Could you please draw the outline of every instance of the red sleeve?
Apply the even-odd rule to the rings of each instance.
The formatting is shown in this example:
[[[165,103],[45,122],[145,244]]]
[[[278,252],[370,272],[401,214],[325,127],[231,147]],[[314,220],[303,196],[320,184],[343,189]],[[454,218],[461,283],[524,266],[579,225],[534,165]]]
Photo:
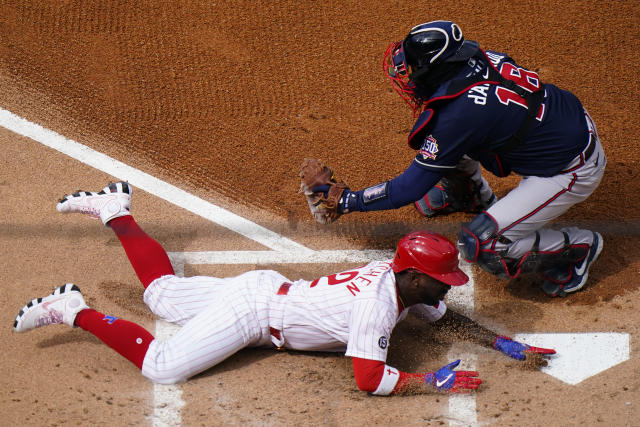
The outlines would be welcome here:
[[[353,357],[352,360],[355,380],[358,388],[363,391],[370,392],[374,392],[378,387],[382,378],[385,365],[385,363],[381,361],[372,360]]]
[[[357,386],[360,390],[372,393],[377,390],[383,375],[385,363],[381,361],[365,359],[354,357],[352,359],[355,379]],[[415,374],[398,371],[400,375],[398,382],[393,390],[392,394],[400,393],[406,389],[409,384],[418,380],[423,383],[424,381],[424,374]]]

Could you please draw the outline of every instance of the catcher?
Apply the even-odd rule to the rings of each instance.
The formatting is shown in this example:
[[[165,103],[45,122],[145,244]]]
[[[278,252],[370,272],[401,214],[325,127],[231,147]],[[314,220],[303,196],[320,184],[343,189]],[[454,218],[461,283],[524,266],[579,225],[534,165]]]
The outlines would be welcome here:
[[[458,253],[454,245],[443,236],[423,231],[409,234],[399,242],[394,260],[372,262],[362,267],[322,277],[310,282],[305,280],[291,281],[276,271],[265,270],[251,271],[232,278],[201,277],[177,277],[163,248],[140,228],[129,212],[133,188],[125,182],[108,185],[99,193],[81,191],[64,197],[56,207],[62,213],[82,213],[97,217],[116,234],[144,288],[144,301],[157,316],[182,328],[167,340],[159,340],[139,325],[100,312],[88,307],[79,288],[72,284],[61,285],[50,295],[32,300],[21,309],[14,322],[14,331],[23,332],[49,325],[64,324],[88,331],[137,366],[145,377],[154,382],[168,384],[181,382],[219,363],[245,347],[269,347],[294,350],[344,352],[352,358],[355,380],[360,389],[378,395],[439,391],[464,393],[477,389],[481,382],[476,371],[456,371],[459,360],[428,373],[406,373],[386,364],[392,329],[410,312],[424,320],[457,333],[473,342],[493,348],[515,359],[525,359],[525,354],[551,355],[555,350],[532,347],[496,334],[469,319],[446,308],[443,299],[451,287],[464,285],[469,278],[458,268]]]
[[[549,83],[542,83],[537,73],[521,66],[504,53],[480,49],[477,43],[465,39],[459,26],[450,21],[433,21],[413,27],[404,40],[392,43],[384,54],[383,69],[394,88],[413,110],[417,120],[409,136],[409,146],[418,151],[411,165],[399,176],[356,192],[334,178],[332,171],[318,161],[306,160],[301,170],[302,187],[314,217],[321,223],[329,223],[346,213],[394,209],[413,203],[419,213],[429,218],[454,212],[469,212],[477,214],[470,223],[463,224],[456,244],[466,260],[501,278],[512,279],[524,273],[542,273],[542,290],[550,296],[561,296],[580,290],[586,284],[590,267],[600,254],[603,246],[603,238],[598,232],[572,227],[555,230],[545,226],[593,193],[602,179],[607,161],[593,121],[576,96]],[[480,165],[500,178],[513,172],[523,176],[518,186],[498,201],[482,174]]]

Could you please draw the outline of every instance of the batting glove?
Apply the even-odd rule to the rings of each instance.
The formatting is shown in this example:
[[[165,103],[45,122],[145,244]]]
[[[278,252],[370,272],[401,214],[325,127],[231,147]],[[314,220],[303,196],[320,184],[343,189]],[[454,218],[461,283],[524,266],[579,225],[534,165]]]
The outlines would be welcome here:
[[[510,357],[520,360],[525,360],[526,356],[525,353],[535,353],[543,355],[549,355],[556,354],[556,350],[530,346],[526,344],[515,341],[508,337],[502,336],[498,336],[494,342],[493,347]]]
[[[433,386],[437,389],[441,391],[456,393],[469,393],[473,390],[476,390],[482,382],[482,380],[478,378],[478,372],[474,371],[454,371],[453,369],[459,365],[460,359],[443,367],[434,373],[427,373],[425,376],[425,382]]]

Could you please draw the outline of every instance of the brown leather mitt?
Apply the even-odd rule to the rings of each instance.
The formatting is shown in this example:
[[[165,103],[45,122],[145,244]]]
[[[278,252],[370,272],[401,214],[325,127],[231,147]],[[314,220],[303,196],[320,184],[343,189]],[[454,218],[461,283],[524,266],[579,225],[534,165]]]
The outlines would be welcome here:
[[[340,217],[339,208],[339,201],[344,192],[348,188],[345,183],[336,179],[332,170],[318,159],[305,159],[302,164],[300,173],[301,181],[300,192],[304,194],[309,206],[311,213],[317,222],[324,224],[332,223]],[[315,192],[311,191],[320,187],[322,191]]]

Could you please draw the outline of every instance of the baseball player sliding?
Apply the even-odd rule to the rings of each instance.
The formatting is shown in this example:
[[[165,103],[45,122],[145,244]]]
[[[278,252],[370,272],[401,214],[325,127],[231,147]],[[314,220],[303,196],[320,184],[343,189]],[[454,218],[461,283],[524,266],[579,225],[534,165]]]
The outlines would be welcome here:
[[[594,123],[576,96],[549,83],[543,84],[537,73],[521,66],[505,53],[480,49],[477,42],[465,40],[459,26],[450,21],[434,21],[415,26],[403,41],[392,43],[385,53],[383,68],[398,93],[412,108],[417,119],[408,139],[410,147],[418,151],[411,165],[399,176],[359,191],[353,191],[330,174],[317,174],[313,171],[323,167],[306,160],[301,173],[304,191],[315,219],[326,224],[349,212],[395,209],[413,203],[421,214],[428,217],[460,211],[478,213],[469,224],[463,224],[457,245],[465,259],[500,277],[513,279],[522,273],[543,273],[542,289],[550,296],[561,296],[581,289],[587,281],[589,269],[602,250],[603,240],[599,233],[575,227],[553,230],[545,226],[576,204],[586,199],[598,186],[605,170],[606,160]],[[480,165],[497,176],[503,178],[512,172],[523,176],[518,186],[499,201],[481,174]]]
[[[413,232],[400,240],[393,260],[371,262],[365,266],[307,281],[291,281],[275,271],[251,271],[232,278],[198,277],[177,278],[163,248],[137,225],[130,213],[132,187],[125,182],[108,185],[98,193],[81,191],[64,197],[57,205],[58,211],[65,213],[79,212],[97,217],[115,232],[145,290],[144,301],[158,317],[181,326],[177,333],[164,341],[156,339],[141,326],[97,311],[87,306],[78,286],[69,284],[56,288],[52,294],[32,300],[21,309],[13,324],[15,332],[24,332],[47,325],[64,324],[89,331],[139,368],[144,376],[154,382],[168,384],[181,382],[215,365],[245,347],[269,346],[294,350],[341,351],[352,358],[356,383],[360,389],[378,395],[385,395],[436,389],[451,392],[470,392],[482,384],[477,372],[455,370],[459,360],[432,372],[417,374],[403,372],[385,364],[393,327],[410,312],[426,321],[442,325],[455,324],[474,342],[494,348],[511,357],[522,360],[527,352],[543,355],[555,354],[555,350],[532,347],[495,334],[462,315],[447,310],[443,300],[451,286],[463,286],[469,278],[458,268],[458,250],[444,236],[424,231]]]

